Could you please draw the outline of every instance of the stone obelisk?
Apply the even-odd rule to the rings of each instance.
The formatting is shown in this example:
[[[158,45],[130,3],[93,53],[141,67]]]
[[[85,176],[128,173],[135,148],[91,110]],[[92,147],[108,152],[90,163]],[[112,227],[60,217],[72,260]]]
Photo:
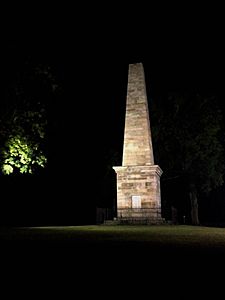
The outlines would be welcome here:
[[[118,220],[132,222],[156,223],[161,222],[161,206],[160,183],[160,178],[162,171],[160,167],[154,164],[154,160],[151,135],[147,97],[145,83],[144,66],[140,63],[129,65],[128,83],[127,94],[124,141],[122,166],[113,167],[117,175],[117,216]]]

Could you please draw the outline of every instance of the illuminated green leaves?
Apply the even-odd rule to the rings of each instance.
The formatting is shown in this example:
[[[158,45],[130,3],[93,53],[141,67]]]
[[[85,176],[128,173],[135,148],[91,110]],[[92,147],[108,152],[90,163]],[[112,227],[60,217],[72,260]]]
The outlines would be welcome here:
[[[2,170],[4,174],[10,175],[9,174],[13,173],[13,167],[11,165],[7,164],[3,164]]]
[[[46,142],[46,125],[47,127],[46,111],[44,107],[40,107],[36,110],[29,109],[25,110],[14,110],[13,115],[9,122],[6,123],[7,129],[5,132],[5,142],[1,150],[1,163],[2,173],[7,175],[11,174],[20,173],[25,173],[32,174],[36,172],[38,168],[45,168],[47,161],[47,159],[43,152],[43,146]]]
[[[2,168],[2,172],[7,175],[13,173],[17,169],[21,173],[28,173],[32,174],[36,167],[39,166],[43,168],[47,164],[47,159],[40,149],[38,143],[31,142],[29,139],[18,135],[10,136],[9,140],[7,141],[6,146],[3,152],[3,156],[4,160]]]
[[[28,63],[25,68],[19,75],[17,81],[12,84],[9,93],[6,94],[6,104],[4,114],[1,114],[0,125],[0,168],[3,174],[35,173],[47,165],[46,150],[48,147],[47,132],[47,127],[48,113],[58,89],[58,84],[51,68],[42,64],[34,65]]]

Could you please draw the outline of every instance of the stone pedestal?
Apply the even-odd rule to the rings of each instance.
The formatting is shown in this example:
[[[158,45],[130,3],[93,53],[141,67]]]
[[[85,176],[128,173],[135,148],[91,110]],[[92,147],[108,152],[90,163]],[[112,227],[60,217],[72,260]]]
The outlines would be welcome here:
[[[117,218],[125,220],[129,220],[132,222],[157,223],[162,221],[161,216],[161,207],[160,184],[160,178],[162,171],[158,165],[154,165],[150,166],[137,166],[113,167],[117,174]]]

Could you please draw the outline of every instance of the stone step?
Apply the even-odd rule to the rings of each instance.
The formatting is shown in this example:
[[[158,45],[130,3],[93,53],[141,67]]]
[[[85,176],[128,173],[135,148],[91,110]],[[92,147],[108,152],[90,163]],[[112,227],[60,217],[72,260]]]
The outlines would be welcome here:
[[[103,224],[106,225],[118,225],[119,223],[119,221],[117,220],[105,220]]]
[[[149,219],[139,218],[117,218],[119,219],[111,220],[105,220],[103,224],[104,225],[160,225],[167,224],[166,220],[163,218],[153,218]]]
[[[119,224],[134,224],[134,225],[138,224],[143,225],[159,225],[167,223],[165,222],[167,221],[163,218],[153,218],[149,219],[141,218],[121,218],[119,219],[118,220]]]

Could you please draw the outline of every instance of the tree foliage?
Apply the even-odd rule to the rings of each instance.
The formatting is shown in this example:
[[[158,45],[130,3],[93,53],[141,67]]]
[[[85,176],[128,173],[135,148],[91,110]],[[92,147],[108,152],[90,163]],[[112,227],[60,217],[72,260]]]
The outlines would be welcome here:
[[[169,97],[168,101],[159,107],[154,106],[153,115],[153,122],[154,126],[152,126],[155,157],[164,171],[164,178],[170,178],[184,176],[189,184],[195,184],[199,192],[208,192],[217,187],[223,184],[223,177],[225,169],[224,164],[224,140],[222,128],[222,114],[219,108],[215,97],[205,97],[198,94],[175,94]]]
[[[3,174],[19,173],[33,173],[39,167],[45,167],[47,160],[46,156],[42,149],[42,141],[45,137],[45,132],[47,123],[45,119],[44,109],[37,112],[32,111],[20,112],[16,112],[13,120],[10,125],[11,125],[11,131],[7,130],[5,132],[5,142],[2,148],[2,170]]]
[[[1,168],[3,174],[20,173],[34,173],[40,168],[45,168],[47,161],[47,124],[49,104],[57,87],[55,79],[51,72],[50,68],[45,66],[28,64],[18,78],[17,82],[13,83],[7,93],[5,99],[5,104],[2,105],[1,126],[0,132],[1,140],[0,144],[1,150],[0,156],[1,160]]]
[[[198,201],[200,195],[202,197],[223,184],[225,167],[224,160],[224,137],[223,130],[222,113],[218,106],[216,97],[208,97],[197,94],[173,94],[160,107],[155,105],[152,111],[152,129],[155,159],[156,163],[158,163],[164,172],[162,180],[177,183],[173,189],[179,190],[181,183],[185,188],[189,201],[191,222],[195,225],[199,225],[198,210]],[[185,201],[185,194],[178,201]]]

